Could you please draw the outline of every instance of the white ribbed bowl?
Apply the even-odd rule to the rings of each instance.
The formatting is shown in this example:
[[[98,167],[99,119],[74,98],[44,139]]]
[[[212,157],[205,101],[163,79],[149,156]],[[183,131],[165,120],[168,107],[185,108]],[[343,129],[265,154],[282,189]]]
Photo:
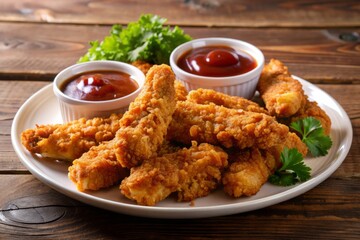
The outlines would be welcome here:
[[[81,118],[88,118],[108,116],[112,113],[116,113],[125,112],[128,108],[129,104],[136,98],[142,89],[145,82],[145,75],[138,68],[126,63],[114,61],[93,61],[89,62],[81,63],[70,66],[58,73],[54,80],[53,87],[54,93],[58,100],[63,121],[66,122]],[[60,88],[65,81],[76,75],[87,72],[97,70],[102,71],[106,70],[123,72],[129,74],[138,84],[139,88],[130,94],[120,98],[102,101],[90,101],[74,99],[64,94],[60,89]]]
[[[264,66],[264,55],[258,48],[253,45],[246,42],[235,39],[225,38],[203,38],[190,41],[183,44],[174,49],[170,57],[170,64],[178,80],[179,80],[184,84],[188,91],[200,88],[214,89],[215,90],[230,95],[243,97],[249,99],[251,99],[254,95],[259,78]],[[184,53],[190,51],[188,50],[207,46],[225,46],[230,47],[236,50],[243,51],[252,56],[257,61],[257,67],[246,73],[234,76],[224,77],[208,77],[192,74],[181,69],[177,64],[178,60]]]

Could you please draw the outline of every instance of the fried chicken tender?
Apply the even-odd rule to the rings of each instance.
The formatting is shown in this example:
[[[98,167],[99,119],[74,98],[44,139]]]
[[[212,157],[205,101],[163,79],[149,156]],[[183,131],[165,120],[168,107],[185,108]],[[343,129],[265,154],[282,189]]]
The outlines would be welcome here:
[[[287,137],[284,142],[268,149],[248,148],[241,151],[232,149],[229,153],[229,158],[230,166],[223,175],[222,182],[224,187],[224,191],[229,195],[235,197],[255,195],[267,181],[270,175],[281,166],[280,155],[284,148],[296,148],[305,157],[308,151],[307,147],[295,133],[289,132]]]
[[[305,105],[299,112],[287,119],[280,119],[279,121],[283,122],[288,125],[292,122],[308,117],[313,117],[320,121],[326,135],[329,135],[331,130],[331,120],[324,110],[320,108],[316,102],[307,100],[306,104]]]
[[[176,109],[173,115],[173,120],[170,125],[168,131],[168,139],[186,144],[190,144],[192,140],[199,142],[206,142],[215,145],[221,145],[227,148],[236,146],[241,149],[249,147],[257,147],[262,149],[266,149],[284,142],[289,132],[288,127],[279,123],[272,117],[265,114],[251,112],[235,109],[231,109],[216,105],[212,103],[205,105],[195,103],[187,101],[181,101],[177,103]]]
[[[261,75],[257,87],[258,92],[259,90],[260,96],[264,102],[267,110],[269,111],[270,115],[283,118],[291,116],[295,114],[305,105],[306,101],[306,97],[303,90],[300,82],[293,78],[289,72],[287,67],[280,61],[275,59],[271,59],[269,63],[265,65]]]
[[[248,196],[255,195],[260,189],[262,185],[266,183],[269,177],[275,170],[279,165],[278,161],[275,158],[271,153],[265,150],[260,150],[256,148],[251,148],[234,153],[228,157],[233,159],[233,161],[225,173],[223,174],[222,181],[224,192],[233,197]]]
[[[153,65],[153,64],[140,60],[137,60],[133,62],[130,64],[138,68],[139,69],[146,75],[147,73]]]
[[[114,151],[114,147],[111,141],[106,144],[102,144],[95,146],[96,150],[92,149],[84,154],[86,156],[78,158],[74,161],[72,165],[68,169],[68,175],[69,179],[73,181],[79,191],[92,190],[96,190],[112,186],[117,183],[118,183],[124,178],[129,175],[129,170],[121,166],[117,160]]]
[[[302,89],[300,82],[292,78],[290,73],[288,72],[288,68],[281,62],[279,60],[271,59],[269,63],[265,67],[262,73],[257,87],[262,98],[263,99],[270,114],[277,117],[278,121],[288,125],[296,120],[308,117],[313,117],[317,119],[321,122],[325,134],[329,135],[331,128],[331,120],[324,110],[320,108],[316,102],[310,101]]]
[[[175,86],[176,100],[179,101],[185,101],[187,97],[188,93],[188,92],[183,84],[183,83],[178,80],[175,80]]]
[[[162,143],[167,132],[167,129],[172,117],[176,104],[174,82],[176,77],[168,65],[163,64],[158,66],[156,65],[149,70],[146,76],[146,82],[143,89],[135,100],[130,104],[129,109],[124,115],[120,122],[120,128],[114,140],[115,152],[117,158],[122,166],[130,168],[139,165],[142,161],[155,155],[159,147]]]
[[[196,198],[206,196],[217,187],[221,180],[221,173],[227,165],[227,154],[221,148],[205,143],[198,145],[193,143],[192,147],[182,149],[174,153],[166,154],[162,156],[146,159],[140,166],[132,168],[130,176],[124,179],[120,186],[121,192],[128,198],[136,201],[138,204],[151,206],[164,199],[174,192],[177,192],[178,201],[190,201]]]
[[[106,118],[97,117],[92,119],[87,120],[83,118],[63,124],[58,124],[38,125],[33,129],[28,129],[22,132],[21,137],[22,144],[32,153],[41,155],[44,157],[59,159],[70,161],[80,157],[83,153],[88,151],[93,146],[95,146],[104,141],[110,140],[114,137],[116,132],[119,128],[119,121],[123,114],[112,114],[110,117]]]
[[[153,67],[147,75],[144,87],[136,99],[130,105],[128,110],[120,121],[120,127],[113,139],[93,147],[79,158],[74,161],[72,166],[69,167],[69,177],[76,185],[81,192],[87,189],[95,190],[107,187],[112,185],[123,178],[124,168],[129,168],[140,163],[142,157],[147,158],[156,154],[157,150],[163,142],[164,136],[166,134],[167,126],[171,120],[171,116],[175,106],[174,91],[174,76],[169,66],[163,65]],[[118,152],[117,148],[121,148]]]
[[[277,148],[277,150],[271,152],[278,160],[280,158],[280,154],[286,146],[288,149],[295,148],[297,149],[299,153],[301,153],[304,158],[306,156],[308,152],[308,148],[306,144],[294,133],[290,131],[284,142],[272,148]]]
[[[186,100],[186,97],[188,93],[185,87],[179,80],[175,80],[174,85],[175,83],[175,88],[176,98],[179,102],[180,101]],[[138,68],[146,75],[147,73],[153,65],[147,62],[140,60],[138,60],[131,63],[132,65]]]
[[[195,90],[190,91],[187,97],[187,100],[195,103],[202,104],[206,104],[213,103],[216,105],[223,106],[227,108],[238,109],[242,109],[246,111],[262,113],[269,114],[265,109],[261,107],[256,103],[247,99],[241,97],[235,96],[231,96],[214,90],[206,89],[202,89],[200,88]]]
[[[98,145],[96,151],[89,151],[86,156],[75,160],[68,170],[68,178],[73,181],[79,191],[92,190],[98,190],[104,188],[110,187],[118,183],[127,176],[129,176],[130,170],[121,166],[116,157],[114,150],[113,142],[109,141],[108,143]],[[174,145],[167,141],[164,141],[159,150],[158,154],[169,154],[177,151],[181,148]]]

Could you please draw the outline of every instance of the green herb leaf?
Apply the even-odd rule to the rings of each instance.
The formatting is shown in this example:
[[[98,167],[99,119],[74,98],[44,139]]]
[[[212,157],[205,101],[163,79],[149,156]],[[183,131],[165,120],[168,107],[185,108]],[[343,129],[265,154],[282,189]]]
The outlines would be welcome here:
[[[275,171],[275,173],[269,177],[269,181],[273,184],[283,186],[288,186],[296,184],[298,182],[302,182],[307,181],[311,177],[310,173],[312,169],[304,164],[302,154],[295,148],[289,149],[285,147],[283,151],[282,151],[280,159],[282,163],[282,167]]]
[[[279,173],[280,172],[275,172],[274,174],[269,177],[269,182],[275,185],[284,186],[290,186],[296,184],[298,181],[297,177],[296,179],[296,174],[292,172],[292,173],[285,172]]]
[[[142,60],[151,63],[160,64],[164,63],[169,65],[169,58],[172,51],[179,45],[192,39],[191,37],[183,32],[180,28],[176,26],[172,29],[168,26],[162,26],[167,20],[156,15],[147,14],[141,16],[137,22],[129,23],[125,29],[119,25],[113,25],[109,36],[106,36],[102,42],[94,41],[90,42],[91,46],[86,54],[80,58],[78,62],[82,62],[98,60],[110,60],[128,62],[132,62],[136,60]]]
[[[329,149],[331,148],[332,144],[331,138],[325,134],[320,121],[312,117],[306,117],[308,118],[301,119],[295,122],[291,123],[290,127],[296,131],[301,135],[302,140],[307,146],[311,153],[314,157],[323,156],[327,154]]]

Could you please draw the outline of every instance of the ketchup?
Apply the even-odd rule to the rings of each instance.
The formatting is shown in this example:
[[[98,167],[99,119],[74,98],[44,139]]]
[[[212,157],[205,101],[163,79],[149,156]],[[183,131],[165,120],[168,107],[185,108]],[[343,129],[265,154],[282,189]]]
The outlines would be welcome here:
[[[61,88],[64,94],[70,97],[81,100],[95,101],[99,101],[108,100],[119,98],[127,95],[135,91],[139,87],[136,81],[131,78],[129,74],[121,72],[115,71],[91,71],[93,72],[88,72],[77,75],[67,80]]]
[[[187,72],[198,75],[202,76],[215,77],[224,77],[237,75],[245,73],[250,71],[255,68],[256,68],[257,64],[256,60],[252,56],[245,52],[241,51],[236,51],[235,49],[225,46],[207,46],[193,49],[186,52],[180,57],[177,63],[180,68]]]

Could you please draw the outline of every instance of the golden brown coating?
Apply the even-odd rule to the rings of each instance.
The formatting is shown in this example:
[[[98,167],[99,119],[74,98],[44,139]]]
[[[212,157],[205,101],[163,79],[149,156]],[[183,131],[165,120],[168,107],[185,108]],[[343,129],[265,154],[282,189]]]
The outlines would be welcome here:
[[[229,152],[229,158],[230,166],[223,175],[222,182],[224,187],[224,191],[229,195],[235,197],[255,195],[260,189],[264,183],[266,183],[269,177],[277,168],[281,167],[281,162],[280,157],[281,153],[285,147],[290,149],[295,148],[305,157],[307,153],[307,147],[296,134],[289,132],[287,137],[284,142],[268,149],[262,150],[255,148],[250,148],[243,150],[233,150]]]
[[[285,140],[280,144],[279,144],[267,149],[266,150],[270,152],[277,160],[280,159],[281,152],[283,151],[285,147],[289,149],[295,148],[297,149],[299,153],[301,153],[304,158],[307,155],[308,151],[308,149],[305,143],[301,141],[301,140],[295,133],[291,132],[289,132]]]
[[[316,102],[308,100],[308,97],[305,95],[300,82],[292,78],[290,73],[288,72],[288,68],[281,62],[279,60],[271,59],[269,63],[264,68],[258,84],[258,89],[262,98],[263,99],[270,114],[277,117],[279,121],[287,125],[297,120],[308,117],[314,117],[320,121],[324,130],[325,134],[329,135],[331,128],[331,120],[324,110],[320,108]]]
[[[188,92],[183,84],[183,83],[178,80],[175,80],[175,84],[176,100],[178,101],[182,101],[186,100],[188,93]]]
[[[303,90],[300,82],[293,78],[289,72],[287,67],[280,61],[275,59],[271,59],[269,63],[265,65],[259,80],[257,88],[260,94],[260,96],[263,100],[265,104],[266,108],[272,116],[281,117],[287,117],[291,116],[295,114],[305,105],[306,101],[306,97]]]
[[[331,120],[324,110],[320,108],[316,102],[310,101],[308,99],[305,105],[297,114],[293,115],[290,119],[290,123],[307,117],[313,117],[317,119],[321,122],[323,128],[326,135],[329,135],[331,130]]]
[[[246,111],[262,113],[269,114],[265,109],[261,107],[256,103],[247,99],[240,97],[236,96],[232,96],[219,92],[214,91],[216,90],[206,89],[202,89],[200,88],[195,90],[190,91],[187,97],[187,100],[195,103],[202,104],[206,104],[213,103],[216,105],[222,106],[228,108],[237,109],[241,109]]]
[[[92,119],[87,120],[83,118],[63,124],[38,125],[33,129],[28,129],[22,132],[21,136],[22,144],[32,153],[36,153],[46,157],[71,161],[79,157],[93,146],[97,145],[103,141],[107,141],[114,138],[116,132],[119,128],[119,121],[123,114],[113,114],[108,118],[101,118],[97,117]]]
[[[168,139],[186,144],[190,144],[192,140],[199,142],[205,142],[216,145],[221,145],[227,148],[236,146],[241,149],[249,147],[256,147],[266,149],[284,142],[289,132],[288,127],[279,123],[272,117],[265,114],[249,112],[241,110],[225,108],[211,103],[207,105],[198,104],[187,101],[179,101],[177,105],[176,109],[173,115],[173,120],[170,125],[168,131]]]
[[[176,99],[180,101],[186,100],[186,97],[188,93],[185,87],[179,80],[175,80],[175,85]],[[140,60],[138,60],[131,63],[132,65],[138,68],[146,75],[147,73],[153,65],[147,62]]]
[[[171,115],[175,105],[174,95],[174,78],[173,74],[168,66],[153,66],[154,71],[159,71],[160,75],[154,74],[151,69],[147,76],[144,88],[134,102],[130,104],[129,109],[124,115],[120,122],[120,127],[113,139],[93,147],[87,152],[73,162],[73,166],[69,167],[69,178],[77,185],[78,189],[83,191],[88,189],[95,190],[111,186],[124,177],[125,168],[129,167],[130,163],[140,163],[138,156],[142,154],[149,156],[153,156],[163,142],[163,138],[166,133],[167,126],[171,119]],[[123,159],[119,160],[117,148],[122,148],[120,152]],[[126,162],[127,158],[133,162]],[[122,165],[125,161],[128,165]],[[126,134],[121,134],[123,130]]]
[[[139,165],[142,161],[155,155],[158,149],[163,142],[176,105],[174,82],[175,78],[174,74],[168,65],[155,65],[147,72],[145,84],[142,90],[135,100],[130,104],[129,109],[124,115],[120,122],[120,128],[116,134],[114,141],[115,153],[118,160],[122,166],[130,168]]]
[[[137,60],[131,63],[131,64],[139,69],[146,75],[149,70],[149,69],[154,65],[147,62],[141,60]]]
[[[227,170],[223,175],[222,181],[224,190],[228,195],[235,197],[246,196],[250,196],[255,194],[259,191],[263,184],[267,182],[268,178],[274,171],[278,166],[278,161],[268,151],[264,150],[260,150],[256,148],[251,148],[233,154],[230,158],[234,159]]]
[[[184,148],[174,153],[166,154],[162,156],[146,159],[140,166],[132,168],[130,176],[124,179],[120,186],[121,192],[127,197],[136,201],[138,204],[151,206],[164,199],[174,192],[178,192],[178,201],[190,201],[196,198],[206,196],[217,187],[221,179],[221,172],[227,165],[227,154],[220,148],[205,143],[198,145],[193,143],[193,146],[188,149]]]
[[[92,190],[97,190],[109,187],[121,181],[124,177],[128,176],[130,171],[126,168],[122,167],[116,158],[113,144],[113,140],[108,142],[105,142],[95,147],[91,150],[78,159],[75,160],[68,170],[69,171],[68,176],[75,184],[79,191]],[[164,141],[158,152],[160,154],[166,154],[178,151],[181,148],[173,145],[167,141]]]
[[[92,190],[96,190],[112,186],[120,181],[129,174],[129,169],[123,168],[117,160],[115,154],[113,150],[113,146],[110,141],[108,144],[104,144],[104,143],[94,147],[97,151],[91,150],[83,154],[83,156],[73,161],[73,165],[68,168],[68,177],[74,182],[76,186],[79,191]]]

